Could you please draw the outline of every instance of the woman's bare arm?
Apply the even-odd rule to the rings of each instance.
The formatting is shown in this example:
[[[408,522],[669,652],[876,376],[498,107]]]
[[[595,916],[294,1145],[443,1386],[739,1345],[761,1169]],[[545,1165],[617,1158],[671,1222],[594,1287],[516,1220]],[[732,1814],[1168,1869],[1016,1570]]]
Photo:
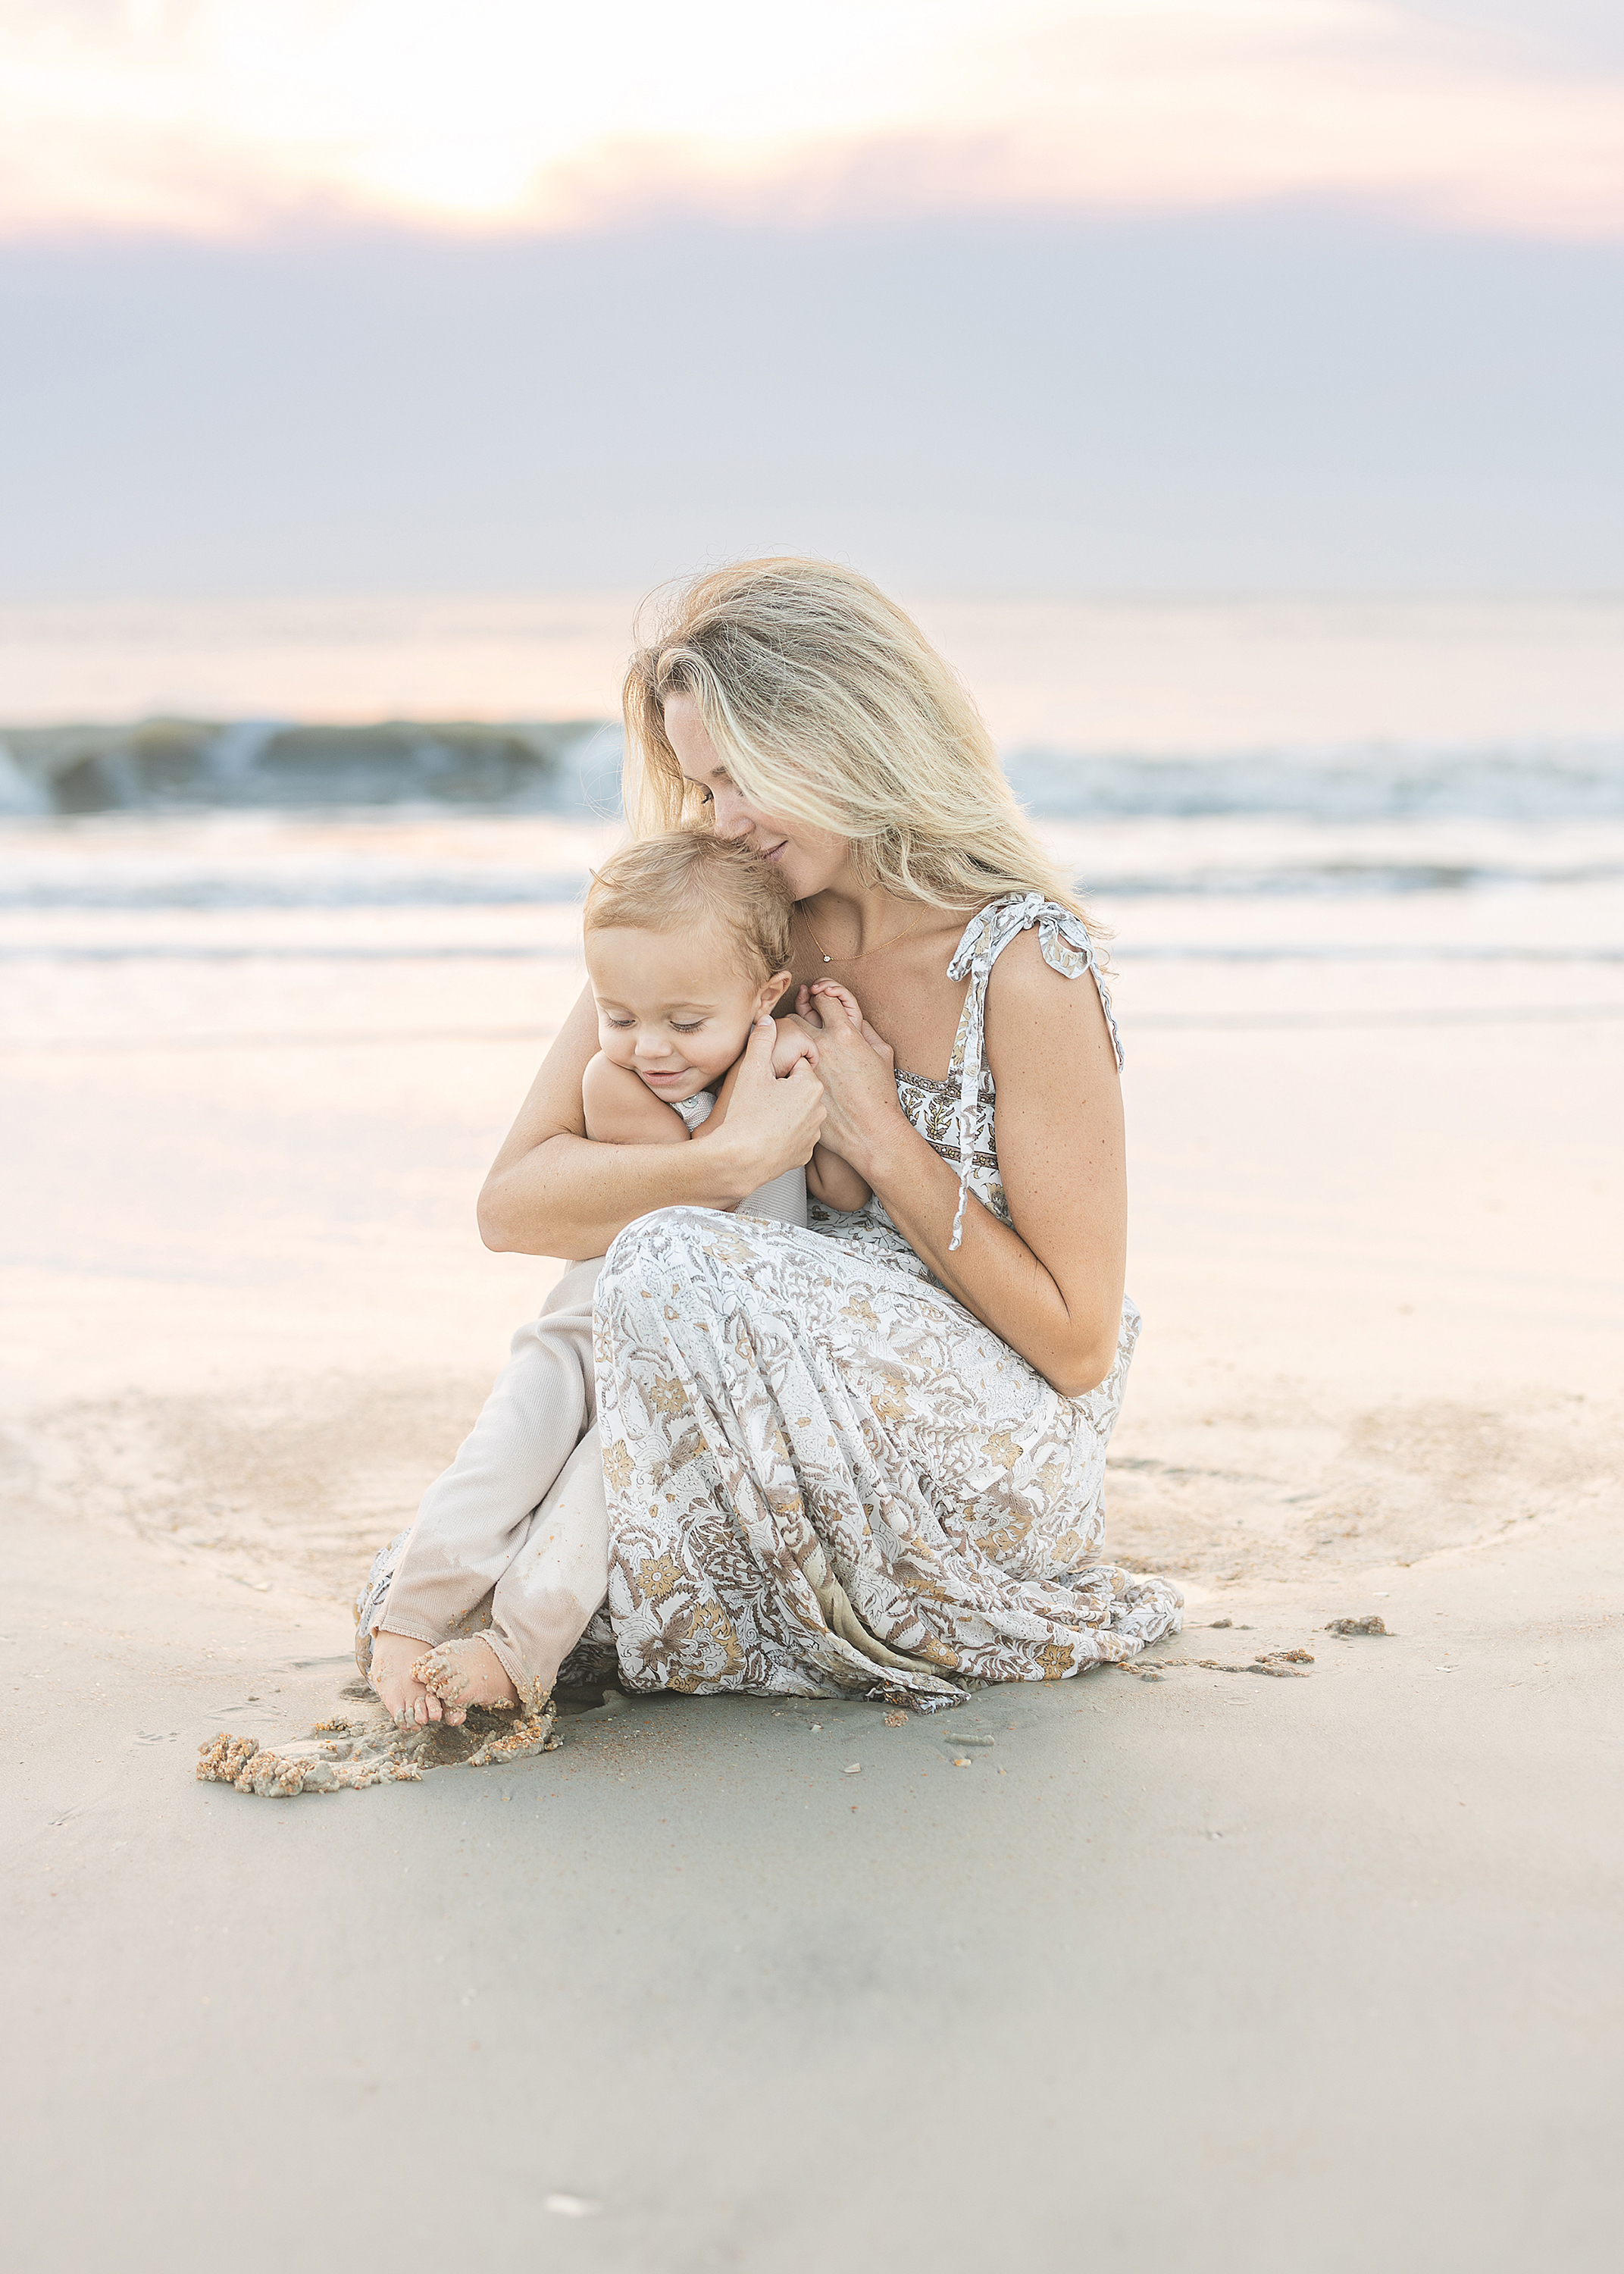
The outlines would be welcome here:
[[[1108,1028],[1092,981],[1064,978],[1043,962],[1035,933],[1025,933],[1004,953],[989,983],[987,1050],[996,1084],[998,1162],[1015,1229],[1004,1225],[971,1196],[966,1204],[960,1247],[949,1251],[958,1191],[957,1173],[914,1128],[898,1105],[894,1086],[870,1045],[839,1020],[814,1027],[828,1103],[827,1141],[869,1181],[895,1224],[938,1279],[1064,1395],[1080,1396],[1104,1380],[1115,1361],[1125,1269],[1126,1178],[1120,1087]]]
[[[774,1035],[769,1020],[753,1033],[733,1096],[727,1126],[708,1144],[594,1144],[586,1138],[581,1089],[585,1069],[598,1050],[598,1016],[590,989],[583,990],[545,1061],[485,1183],[477,1211],[481,1236],[492,1250],[574,1258],[602,1254],[625,1225],[660,1208],[681,1204],[729,1209],[760,1186],[808,1158],[823,1120],[823,1095],[816,1074],[804,1062],[784,1081],[774,1081],[770,1064]]]

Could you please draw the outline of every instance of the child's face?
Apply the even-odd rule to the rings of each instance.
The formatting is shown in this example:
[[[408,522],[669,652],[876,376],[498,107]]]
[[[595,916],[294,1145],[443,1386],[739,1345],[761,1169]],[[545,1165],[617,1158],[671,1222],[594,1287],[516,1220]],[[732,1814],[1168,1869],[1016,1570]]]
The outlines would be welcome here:
[[[715,1086],[742,1050],[754,1021],[785,991],[789,975],[780,972],[761,984],[738,970],[730,943],[719,926],[700,926],[690,931],[666,934],[630,928],[598,929],[585,937],[585,959],[598,1011],[600,1048],[612,1063],[637,1073],[655,1095],[673,1104]]]

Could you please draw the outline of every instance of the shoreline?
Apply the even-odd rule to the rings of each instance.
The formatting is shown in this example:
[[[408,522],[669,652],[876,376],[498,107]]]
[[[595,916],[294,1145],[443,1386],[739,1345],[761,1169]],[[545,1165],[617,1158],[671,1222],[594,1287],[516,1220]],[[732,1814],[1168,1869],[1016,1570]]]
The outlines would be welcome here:
[[[273,1804],[194,1780],[197,1749],[227,1728],[268,1743],[347,1707],[350,1589],[447,1456],[558,1267],[479,1247],[471,1196],[539,1054],[537,1042],[402,1039],[477,1009],[544,1029],[567,990],[563,968],[379,965],[363,999],[373,1047],[337,1046],[331,967],[232,966],[224,983],[154,965],[135,983],[55,968],[10,1003],[5,1040],[55,1034],[65,1047],[9,1052],[4,1172],[15,1193],[0,1334],[12,1769],[0,1817],[18,1859],[11,1960],[20,1987],[7,2104],[19,2263],[192,2274],[229,2248],[247,2274],[474,2247],[492,2262],[802,2274],[831,2225],[956,2270],[1020,2252],[1129,2270],[1147,2249],[1225,2274],[1320,2265],[1611,2266],[1620,2209],[1608,2123],[1622,2063],[1609,2004],[1624,1833],[1611,1792],[1624,1573],[1617,1127],[1624,1093],[1621,1022],[1326,1025],[1332,1010],[1402,1011],[1410,978],[1280,965],[1251,1002],[1317,1026],[1154,1026],[1222,1009],[1227,967],[1124,957],[1135,1299],[1147,1319],[1109,1465],[1105,1557],[1165,1570],[1186,1593],[1186,1632],[1148,1654],[1158,1673],[994,1690],[893,1728],[876,1706],[636,1698],[568,1718],[558,1752],[402,1786]],[[1517,1011],[1543,975],[1462,966],[1440,1009]],[[1307,1648],[1288,1680],[1183,1665]],[[221,1008],[239,1021],[231,1048],[176,1049]],[[1387,1639],[1330,1638],[1327,1621],[1376,1613]]]

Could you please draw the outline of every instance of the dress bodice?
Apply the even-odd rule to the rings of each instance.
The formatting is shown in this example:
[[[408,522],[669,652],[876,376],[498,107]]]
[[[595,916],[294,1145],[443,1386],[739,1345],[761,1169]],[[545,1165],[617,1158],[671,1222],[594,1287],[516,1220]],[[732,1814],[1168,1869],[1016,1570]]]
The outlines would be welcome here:
[[[970,980],[958,1028],[948,1077],[939,1081],[898,1067],[895,1076],[898,1102],[912,1125],[959,1174],[959,1198],[950,1248],[960,1246],[965,1203],[970,1192],[1005,1224],[1011,1222],[996,1158],[995,1080],[986,1060],[985,1018],[988,982],[997,958],[1019,933],[1036,925],[1042,956],[1052,969],[1069,979],[1092,975],[1105,1014],[1118,1068],[1123,1059],[1121,1042],[1093,940],[1080,917],[1034,892],[1007,896],[985,905],[968,922],[946,972],[950,978]],[[867,1222],[895,1233],[890,1218],[876,1197],[853,1218],[813,1204],[810,1219],[815,1227],[844,1231]]]

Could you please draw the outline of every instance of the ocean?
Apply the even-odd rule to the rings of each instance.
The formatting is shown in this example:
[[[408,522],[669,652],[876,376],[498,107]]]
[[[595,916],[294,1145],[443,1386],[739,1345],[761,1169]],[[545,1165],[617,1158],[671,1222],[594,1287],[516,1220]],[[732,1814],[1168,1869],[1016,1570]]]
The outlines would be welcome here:
[[[637,611],[632,596],[0,607],[0,1036],[13,1048],[199,1046],[229,1038],[362,1043],[452,1034],[546,1037],[575,980],[575,913],[590,865],[618,839],[618,681]],[[1184,1024],[1613,1018],[1624,1011],[1624,601],[1127,602],[925,599],[914,610],[978,697],[1019,794],[1071,868],[1110,937],[1127,1026]]]

